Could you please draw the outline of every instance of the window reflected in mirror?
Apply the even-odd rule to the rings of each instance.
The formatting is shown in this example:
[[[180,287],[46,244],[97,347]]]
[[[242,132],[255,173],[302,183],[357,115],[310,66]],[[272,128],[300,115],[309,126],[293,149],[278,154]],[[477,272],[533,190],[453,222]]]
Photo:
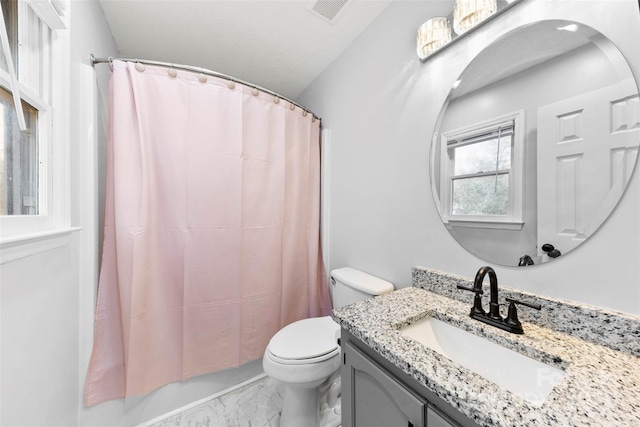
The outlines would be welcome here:
[[[450,177],[452,197],[451,215],[503,216],[508,214],[509,198],[509,178],[511,171],[511,148],[514,140],[513,135],[513,125],[511,122],[508,126],[498,127],[487,132],[482,131],[478,134],[474,134],[448,144],[448,155],[453,165],[453,173]]]

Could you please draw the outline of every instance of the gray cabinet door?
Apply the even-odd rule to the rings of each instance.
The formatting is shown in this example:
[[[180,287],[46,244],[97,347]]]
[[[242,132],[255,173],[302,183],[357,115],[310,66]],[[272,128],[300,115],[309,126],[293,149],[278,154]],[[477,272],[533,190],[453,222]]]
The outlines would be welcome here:
[[[427,410],[427,427],[459,427],[459,424],[452,420],[447,416],[435,407],[429,403]]]
[[[350,343],[346,343],[343,348],[342,385],[342,391],[343,427],[424,427],[426,423],[426,400],[399,382],[373,360]]]

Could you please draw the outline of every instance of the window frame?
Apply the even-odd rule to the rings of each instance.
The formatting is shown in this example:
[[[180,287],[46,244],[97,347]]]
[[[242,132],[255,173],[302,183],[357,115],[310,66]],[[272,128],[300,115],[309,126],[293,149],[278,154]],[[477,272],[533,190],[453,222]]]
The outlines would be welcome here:
[[[523,193],[525,126],[525,110],[519,110],[440,134],[440,210],[444,223],[449,227],[465,227],[499,229],[520,230],[524,224],[523,217],[523,207],[524,197]],[[511,168],[509,174],[509,206],[507,215],[452,215],[452,193],[454,162],[450,155],[449,146],[451,142],[469,138],[495,130],[507,122],[513,122],[513,132],[511,152]]]
[[[31,249],[27,252],[20,250],[25,256],[42,251],[33,242],[46,240],[48,236],[57,238],[62,235],[78,229],[70,227],[70,182],[69,161],[70,155],[69,128],[70,48],[69,31],[52,29],[48,38],[50,44],[49,55],[43,55],[45,61],[50,64],[50,70],[40,70],[44,96],[39,95],[25,84],[32,76],[24,75],[25,71],[21,67],[18,85],[21,99],[38,110],[37,132],[39,159],[38,182],[38,215],[0,215],[0,264],[16,258],[6,252],[10,249],[14,249],[23,243]],[[27,14],[24,8],[31,8],[30,3],[19,0],[18,21],[18,34],[24,34],[19,26],[28,24]],[[10,77],[7,71],[0,69],[0,86],[12,93]],[[37,22],[41,26],[50,28],[48,24],[40,18]],[[28,48],[19,45],[19,50]],[[19,52],[19,57],[26,57]],[[66,8],[66,0],[62,1]]]
[[[21,100],[30,104],[38,111],[38,118],[36,127],[39,163],[38,168],[38,214],[32,215],[16,215],[0,216],[0,226],[4,237],[5,226],[14,230],[11,234],[23,233],[35,228],[41,229],[48,220],[49,208],[52,203],[52,192],[50,186],[49,172],[52,153],[50,143],[52,132],[52,106],[46,103],[23,84],[18,82]],[[11,94],[11,89],[8,73],[0,69],[0,86]]]

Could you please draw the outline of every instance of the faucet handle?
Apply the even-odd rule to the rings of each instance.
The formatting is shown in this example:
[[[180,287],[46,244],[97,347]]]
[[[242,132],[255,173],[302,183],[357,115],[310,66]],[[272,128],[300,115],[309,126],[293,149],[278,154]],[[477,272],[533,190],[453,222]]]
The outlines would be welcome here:
[[[540,304],[536,304],[530,303],[523,301],[510,298],[509,299],[508,297],[504,299],[511,304],[517,304],[526,306],[537,310],[541,310],[541,306]]]
[[[466,290],[472,292],[473,292],[478,295],[482,295],[483,294],[483,290],[481,288],[469,287],[461,285],[458,284],[457,287],[459,289]]]
[[[518,318],[517,313],[516,304],[523,305],[537,310],[541,310],[541,304],[534,304],[510,298],[504,298],[509,303],[508,314],[504,321],[507,324],[514,328],[514,332],[518,333],[522,333],[522,328],[521,323]]]
[[[457,288],[469,291],[474,292],[474,299],[473,306],[471,310],[471,316],[478,315],[483,315],[486,313],[482,307],[482,303],[481,296],[483,294],[483,290],[481,288],[462,286],[464,285],[457,285]]]

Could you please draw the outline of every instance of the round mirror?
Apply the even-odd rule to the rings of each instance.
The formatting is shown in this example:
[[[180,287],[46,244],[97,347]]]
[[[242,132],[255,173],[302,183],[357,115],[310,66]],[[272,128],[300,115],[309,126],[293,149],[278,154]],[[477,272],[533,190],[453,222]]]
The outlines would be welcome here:
[[[492,263],[508,266],[539,264],[560,259],[585,241],[600,227],[615,208],[623,194],[635,166],[640,138],[640,107],[637,85],[628,64],[617,48],[604,36],[590,27],[570,21],[548,20],[522,27],[502,37],[483,50],[468,66],[454,85],[441,112],[433,139],[431,158],[431,180],[434,197],[444,223],[454,238],[471,253]]]

